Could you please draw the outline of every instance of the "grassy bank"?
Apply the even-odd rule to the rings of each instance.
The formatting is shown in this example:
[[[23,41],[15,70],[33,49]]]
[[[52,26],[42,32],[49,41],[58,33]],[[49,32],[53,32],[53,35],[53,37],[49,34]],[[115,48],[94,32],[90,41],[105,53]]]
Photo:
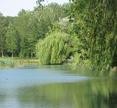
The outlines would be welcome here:
[[[26,65],[35,64],[39,64],[39,60],[35,59],[28,59],[16,58],[2,57],[4,58],[0,58],[0,67],[18,67]]]

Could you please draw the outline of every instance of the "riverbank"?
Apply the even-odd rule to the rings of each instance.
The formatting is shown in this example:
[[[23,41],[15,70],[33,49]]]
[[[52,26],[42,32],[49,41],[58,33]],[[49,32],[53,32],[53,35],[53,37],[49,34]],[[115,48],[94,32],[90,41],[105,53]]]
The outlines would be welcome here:
[[[35,65],[39,64],[39,60],[35,59],[28,59],[16,58],[2,57],[4,58],[0,58],[0,67],[18,67],[26,65],[34,64]]]
[[[9,68],[19,67],[28,66],[32,65],[39,66],[40,64],[39,60],[35,58],[31,59],[24,59],[16,57],[12,58],[13,57],[4,57],[0,58],[0,68],[5,68],[3,67],[7,68],[11,67]],[[95,70],[92,70],[90,66],[82,64],[75,65],[72,63],[66,63],[62,65],[58,65],[58,66],[66,68],[64,69],[67,70],[71,70],[73,74],[74,73],[81,75],[92,76],[102,76],[104,75],[99,75],[99,72]],[[116,76],[117,74],[117,67],[112,69],[111,69],[107,76]],[[55,66],[53,65],[45,65],[51,67],[51,66]],[[45,66],[44,64],[43,66]]]

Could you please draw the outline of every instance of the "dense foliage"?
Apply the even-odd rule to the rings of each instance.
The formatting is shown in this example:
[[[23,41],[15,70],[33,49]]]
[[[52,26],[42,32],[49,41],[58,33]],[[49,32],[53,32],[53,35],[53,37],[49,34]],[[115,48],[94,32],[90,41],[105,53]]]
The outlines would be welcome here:
[[[39,41],[37,45],[37,56],[39,59],[41,64],[60,64],[65,62],[66,60],[66,59],[70,58],[77,49],[76,46],[77,48],[76,44],[77,46],[77,41],[78,39],[74,37],[69,35],[66,33],[59,31],[55,30],[57,31],[51,31],[53,32],[49,33],[45,39]]]
[[[75,33],[79,35],[80,36],[79,39],[80,39],[83,46],[82,47],[86,53],[87,55],[87,59],[89,59],[90,60],[94,70],[96,67],[96,70],[100,71],[100,74],[102,74],[105,72],[107,73],[111,66],[113,66],[112,67],[117,65],[117,6],[117,1],[115,0],[86,0],[88,1],[82,0],[73,0],[72,3],[72,17],[74,17],[75,18],[74,23],[74,27]]]
[[[54,22],[59,21],[59,19],[60,19],[66,16],[68,14],[65,14],[65,6],[61,6],[55,3],[51,3],[53,4],[49,4],[46,6],[41,7],[39,6],[35,7],[34,11],[29,11],[21,10],[18,15],[19,16],[13,17],[5,17],[0,14],[0,55],[3,56],[11,56],[26,57],[30,58],[35,57],[35,46],[38,40],[45,37],[45,35],[53,26]]]
[[[117,0],[70,0],[70,4],[59,5],[55,3],[50,4],[46,5],[42,5],[43,0],[37,0],[38,6],[32,11],[26,11],[24,10],[20,11],[17,17],[4,17],[0,12],[0,56],[14,56],[27,58],[37,57],[41,64],[61,64],[67,62],[69,62],[73,64],[75,68],[82,65],[83,69],[86,66],[91,69],[95,72],[98,71],[98,74],[102,75],[103,74],[107,74],[112,67],[117,71]]]

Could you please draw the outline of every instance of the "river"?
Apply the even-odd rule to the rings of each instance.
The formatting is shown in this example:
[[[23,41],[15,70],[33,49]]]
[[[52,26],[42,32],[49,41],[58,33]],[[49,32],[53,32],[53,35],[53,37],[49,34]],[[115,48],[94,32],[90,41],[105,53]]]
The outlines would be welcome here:
[[[49,66],[45,67],[27,66],[26,67],[18,68],[4,68],[0,69],[0,108],[117,108],[117,83],[116,85],[117,80],[116,78],[96,77],[83,76],[70,72],[70,70],[61,67],[53,66],[49,67]]]

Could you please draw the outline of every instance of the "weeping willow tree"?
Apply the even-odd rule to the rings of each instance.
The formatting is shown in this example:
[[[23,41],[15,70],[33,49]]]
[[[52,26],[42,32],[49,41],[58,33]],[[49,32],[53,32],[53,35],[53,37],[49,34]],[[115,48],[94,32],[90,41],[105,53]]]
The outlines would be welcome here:
[[[37,57],[38,57],[41,64],[60,64],[66,61],[73,53],[74,52],[77,50],[77,39],[78,41],[77,37],[68,35],[69,34],[56,30],[58,31],[53,31],[47,35],[47,37],[42,40],[39,41],[36,46]]]
[[[85,46],[86,51],[89,58],[94,69],[94,66],[96,70],[100,71],[100,74],[104,74],[109,72],[107,71],[110,70],[111,66],[117,66],[117,0],[72,0],[72,17],[75,17],[75,23],[74,25],[75,31],[79,36],[80,34],[80,40],[86,40],[81,42],[84,46],[87,42],[87,46]],[[84,23],[81,23],[82,21]],[[83,47],[82,47],[83,49],[85,48]],[[79,21],[80,23],[78,23]],[[81,27],[80,25],[81,24]]]

